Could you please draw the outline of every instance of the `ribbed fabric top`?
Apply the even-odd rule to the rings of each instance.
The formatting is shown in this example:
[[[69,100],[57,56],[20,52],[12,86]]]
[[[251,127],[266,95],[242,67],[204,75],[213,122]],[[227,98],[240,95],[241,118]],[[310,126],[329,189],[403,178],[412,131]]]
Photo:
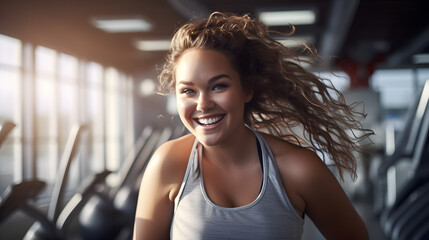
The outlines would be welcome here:
[[[275,159],[268,145],[262,136],[258,132],[254,132],[261,147],[263,168],[263,180],[262,187],[258,196],[253,202],[247,205],[233,208],[228,208],[217,205],[210,200],[207,195],[204,187],[202,167],[198,168],[198,164],[202,165],[202,148],[195,139],[191,153],[185,175],[179,194],[176,199],[173,219],[170,233],[171,239],[175,240],[244,239],[242,240],[261,239],[267,240],[274,239],[291,239],[289,240],[301,239],[303,230],[303,226],[304,220],[296,213],[289,200],[283,187],[281,178],[279,174]],[[198,174],[197,169],[199,169],[199,176],[194,174]]]

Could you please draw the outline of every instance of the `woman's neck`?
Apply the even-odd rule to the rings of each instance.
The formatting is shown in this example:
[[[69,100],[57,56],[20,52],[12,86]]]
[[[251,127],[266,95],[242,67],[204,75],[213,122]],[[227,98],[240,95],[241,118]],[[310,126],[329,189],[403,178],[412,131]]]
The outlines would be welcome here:
[[[242,165],[247,163],[255,157],[253,156],[257,156],[257,148],[256,137],[252,131],[249,128],[245,127],[240,131],[237,131],[228,141],[218,145],[214,146],[203,146],[203,158],[212,162],[217,165],[225,167],[232,165]]]

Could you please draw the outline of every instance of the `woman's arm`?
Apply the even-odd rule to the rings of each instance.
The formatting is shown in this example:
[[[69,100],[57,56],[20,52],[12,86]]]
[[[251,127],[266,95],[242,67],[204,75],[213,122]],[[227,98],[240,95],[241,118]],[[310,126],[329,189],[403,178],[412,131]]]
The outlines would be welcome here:
[[[298,194],[302,199],[305,205],[304,210],[305,214],[309,216],[316,226],[326,239],[368,239],[368,233],[364,223],[333,174],[314,152],[302,149],[296,156],[295,164],[298,164],[299,174],[293,174],[292,176],[295,188]]]
[[[316,154],[311,154],[308,159],[309,163],[307,175],[307,179],[303,181],[299,193],[303,198],[306,206],[304,211],[312,220],[324,236],[328,239],[367,239],[369,238],[366,226],[336,179],[324,163],[318,158]]]
[[[323,161],[314,152],[268,136],[266,136],[278,164],[279,170],[283,180],[283,184],[290,200],[298,213],[304,213],[311,218],[316,226],[326,239],[368,239],[368,233],[365,225],[348,198],[335,177]]]
[[[172,142],[167,142],[158,149],[154,154],[148,165],[141,182],[135,220],[133,240],[160,239],[169,239],[170,235],[170,226],[173,214],[174,203],[174,199],[177,193],[184,175],[186,167],[186,160],[184,163],[181,158],[184,156],[182,147],[181,151],[177,149],[177,145]]]

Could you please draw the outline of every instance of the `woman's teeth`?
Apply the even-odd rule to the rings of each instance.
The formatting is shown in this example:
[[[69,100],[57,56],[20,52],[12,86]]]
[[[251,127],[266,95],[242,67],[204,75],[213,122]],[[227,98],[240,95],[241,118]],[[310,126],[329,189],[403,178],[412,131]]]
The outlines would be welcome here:
[[[218,116],[218,117],[202,118],[197,119],[197,122],[200,124],[205,126],[214,124],[220,121],[223,117],[224,116]]]

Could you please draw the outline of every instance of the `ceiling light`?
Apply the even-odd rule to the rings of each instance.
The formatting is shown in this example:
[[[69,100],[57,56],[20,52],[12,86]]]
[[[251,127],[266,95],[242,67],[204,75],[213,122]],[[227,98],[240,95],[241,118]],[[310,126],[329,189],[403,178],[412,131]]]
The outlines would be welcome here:
[[[152,29],[152,25],[146,21],[141,18],[94,18],[90,21],[94,26],[106,32],[111,33],[134,32],[146,32],[151,30]]]
[[[136,48],[143,51],[166,51],[170,49],[170,40],[141,40],[136,42]]]
[[[282,26],[291,24],[294,25],[301,25],[314,24],[316,19],[315,12],[311,10],[297,10],[295,11],[274,11],[260,12],[259,15],[260,20],[265,24],[271,26]]]

